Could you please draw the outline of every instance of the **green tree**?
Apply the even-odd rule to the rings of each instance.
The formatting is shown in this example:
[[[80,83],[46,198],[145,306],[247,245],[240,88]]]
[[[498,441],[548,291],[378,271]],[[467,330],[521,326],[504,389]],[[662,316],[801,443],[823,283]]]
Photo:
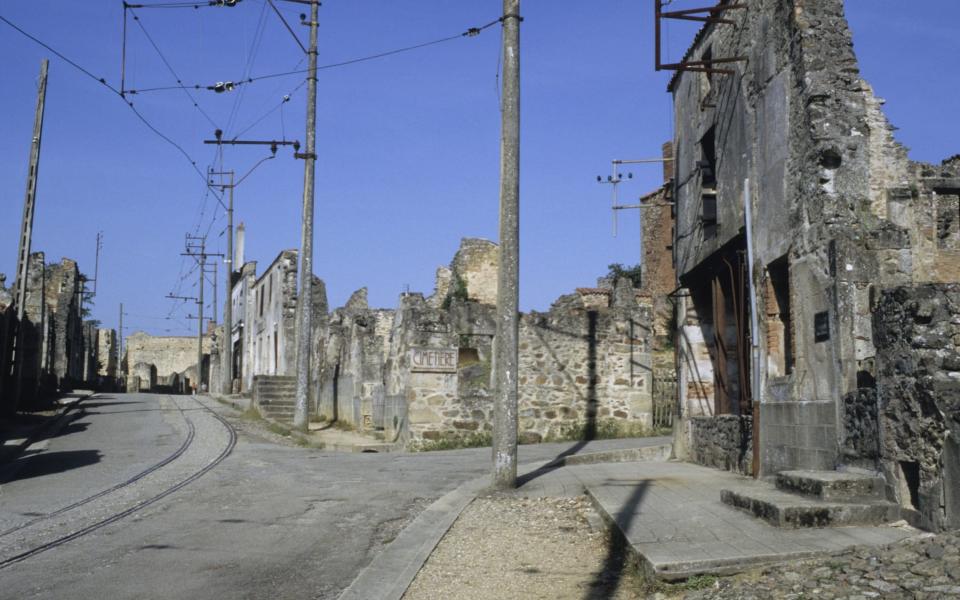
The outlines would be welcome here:
[[[632,266],[625,266],[619,263],[616,263],[608,265],[608,277],[612,278],[615,280],[622,277],[627,278],[631,281],[634,287],[640,287],[642,278],[641,271],[641,265],[639,264]]]

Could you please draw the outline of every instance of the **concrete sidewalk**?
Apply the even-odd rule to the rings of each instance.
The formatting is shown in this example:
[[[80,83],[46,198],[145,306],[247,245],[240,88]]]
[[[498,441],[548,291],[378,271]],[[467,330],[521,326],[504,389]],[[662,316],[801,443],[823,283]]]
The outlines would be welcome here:
[[[750,484],[753,479],[687,463],[669,461],[668,438],[632,440],[634,446],[581,454],[575,447],[552,460],[521,465],[517,494],[528,497],[589,495],[600,514],[622,538],[647,574],[671,581],[705,573],[728,574],[743,571],[754,566],[831,553],[855,546],[879,546],[917,535],[917,531],[907,527],[843,527],[819,529],[780,529],[720,502],[720,490]],[[343,600],[399,599],[462,510],[489,485],[487,477],[468,482],[431,505],[378,556],[339,597]]]
[[[754,480],[730,473],[681,462],[597,465],[590,468],[569,467],[567,475],[581,482],[601,513],[626,539],[647,574],[666,580],[681,579],[702,573],[728,574],[759,565],[832,553],[854,546],[877,546],[895,542],[918,533],[907,527],[871,526],[787,529],[773,526],[746,513],[721,503],[719,490],[752,485]]]

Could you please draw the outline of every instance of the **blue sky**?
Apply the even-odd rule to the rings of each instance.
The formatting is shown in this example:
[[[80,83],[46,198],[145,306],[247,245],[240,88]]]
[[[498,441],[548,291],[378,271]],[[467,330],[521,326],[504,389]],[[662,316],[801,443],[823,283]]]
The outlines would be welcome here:
[[[354,289],[368,285],[372,305],[391,307],[404,288],[430,293],[436,266],[448,263],[463,236],[497,238],[499,135],[497,83],[499,26],[480,34],[381,59],[322,71],[319,78],[315,272],[327,282],[331,305],[340,306]],[[653,71],[652,11],[648,0],[524,1],[522,35],[521,307],[545,310],[558,295],[594,282],[611,262],[634,263],[639,259],[637,213],[620,214],[619,236],[611,237],[610,187],[596,184],[595,175],[609,173],[611,159],[653,157],[672,134],[668,73]],[[195,331],[195,307],[173,305],[166,294],[196,295],[196,275],[182,253],[185,233],[209,232],[209,248],[224,251],[224,214],[183,155],[144,126],[116,95],[52,56],[33,245],[52,261],[68,255],[92,276],[96,233],[102,230],[105,239],[93,316],[116,327],[119,302],[125,303],[125,330],[184,335]],[[960,3],[953,1],[850,0],[848,11],[863,74],[887,102],[886,111],[914,159],[937,162],[960,151],[958,47],[953,26],[960,18]],[[303,68],[302,52],[263,0],[243,0],[236,8],[140,9],[135,12],[182,82],[205,84]],[[259,80],[230,93],[192,92],[205,117],[179,89],[132,95],[137,110],[205,169],[215,154],[203,143],[218,125],[231,137],[256,122],[242,137],[303,139],[305,94],[300,75]],[[497,18],[500,0],[327,0],[321,9],[319,64],[328,64],[452,36]],[[12,283],[39,63],[49,52],[0,23],[0,53],[5,57],[0,98],[0,224],[0,269]],[[123,12],[120,1],[4,0],[0,13],[113,85],[119,86]],[[262,165],[236,190],[236,220],[247,227],[247,257],[266,267],[281,249],[298,247],[303,165],[284,149]],[[126,89],[172,85],[174,79],[133,19],[127,22]],[[620,187],[626,202],[658,185],[659,166],[635,167],[633,181]],[[244,172],[268,153],[264,148],[227,148],[222,166]],[[674,24],[667,35],[670,55],[680,56],[693,30]],[[280,2],[281,10],[304,41],[308,29],[298,24],[301,5]],[[292,91],[282,110],[266,114]]]

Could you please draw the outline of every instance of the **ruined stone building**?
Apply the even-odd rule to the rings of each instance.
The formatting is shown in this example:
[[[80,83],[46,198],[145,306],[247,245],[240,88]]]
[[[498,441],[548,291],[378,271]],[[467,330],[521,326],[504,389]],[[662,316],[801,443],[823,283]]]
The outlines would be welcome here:
[[[960,235],[960,159],[955,157],[935,166],[911,162],[881,110],[882,102],[860,76],[841,0],[742,0],[748,8],[723,13],[736,24],[710,23],[698,33],[684,60],[739,60],[712,64],[733,70],[732,74],[678,71],[668,85],[673,97],[676,219],[673,254],[678,280],[676,338],[683,426],[677,437],[677,453],[698,462],[762,477],[791,469],[880,471],[905,516],[927,528],[960,527]]]
[[[242,271],[246,280],[238,286],[245,300],[242,304],[242,356],[244,389],[249,389],[255,376],[293,375],[295,367],[295,322],[297,279],[297,250],[283,250],[259,277],[255,277],[256,265],[251,269],[245,267]]]
[[[102,378],[111,382],[115,381],[118,375],[118,358],[117,335],[114,329],[101,328],[96,331],[97,354],[99,370],[97,374]]]
[[[17,323],[12,292],[3,296],[10,295],[3,337],[3,350],[0,354],[7,363],[3,373],[7,376],[3,389],[12,393],[16,386],[12,379],[19,372],[21,379],[21,401],[28,404],[46,394],[69,389],[76,385],[91,381],[91,367],[96,364],[96,346],[91,342],[92,323],[83,321],[82,306],[83,279],[75,261],[65,258],[59,263],[46,264],[43,252],[30,254],[28,259],[23,323]],[[23,329],[22,363],[18,370],[10,364],[15,358],[12,351],[19,327]]]
[[[449,267],[438,268],[434,294],[403,293],[396,309],[375,309],[368,307],[365,288],[354,294],[344,307],[332,311],[315,329],[315,370],[313,375],[319,413],[327,418],[345,421],[365,430],[383,430],[388,438],[415,446],[430,441],[488,435],[492,428],[493,394],[491,372],[499,246],[489,241],[465,238]],[[602,433],[638,431],[651,428],[651,351],[652,347],[651,306],[627,279],[603,283],[601,288],[584,288],[557,300],[548,312],[523,314],[520,325],[519,428],[521,441],[530,442],[562,438],[590,438]]]
[[[179,393],[185,393],[196,387],[198,381],[196,365],[198,354],[198,340],[196,336],[155,336],[142,332],[136,332],[125,339],[125,354],[122,363],[126,365],[125,376],[128,392],[165,391]],[[203,340],[203,362],[201,367],[204,373],[209,368],[210,336],[204,335]]]

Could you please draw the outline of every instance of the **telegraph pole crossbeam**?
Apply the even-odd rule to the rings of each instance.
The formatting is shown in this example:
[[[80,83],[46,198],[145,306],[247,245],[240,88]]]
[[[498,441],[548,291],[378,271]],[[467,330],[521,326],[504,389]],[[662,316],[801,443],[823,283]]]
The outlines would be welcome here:
[[[195,300],[198,307],[198,340],[197,371],[195,393],[201,393],[203,384],[203,373],[202,369],[203,357],[203,329],[204,319],[203,315],[204,289],[204,281],[206,274],[206,258],[212,256],[224,257],[222,253],[207,253],[206,248],[206,236],[194,236],[187,234],[185,238],[186,252],[180,254],[184,256],[190,256],[197,259],[199,268],[199,297],[197,298],[168,295],[167,297],[172,299]]]

